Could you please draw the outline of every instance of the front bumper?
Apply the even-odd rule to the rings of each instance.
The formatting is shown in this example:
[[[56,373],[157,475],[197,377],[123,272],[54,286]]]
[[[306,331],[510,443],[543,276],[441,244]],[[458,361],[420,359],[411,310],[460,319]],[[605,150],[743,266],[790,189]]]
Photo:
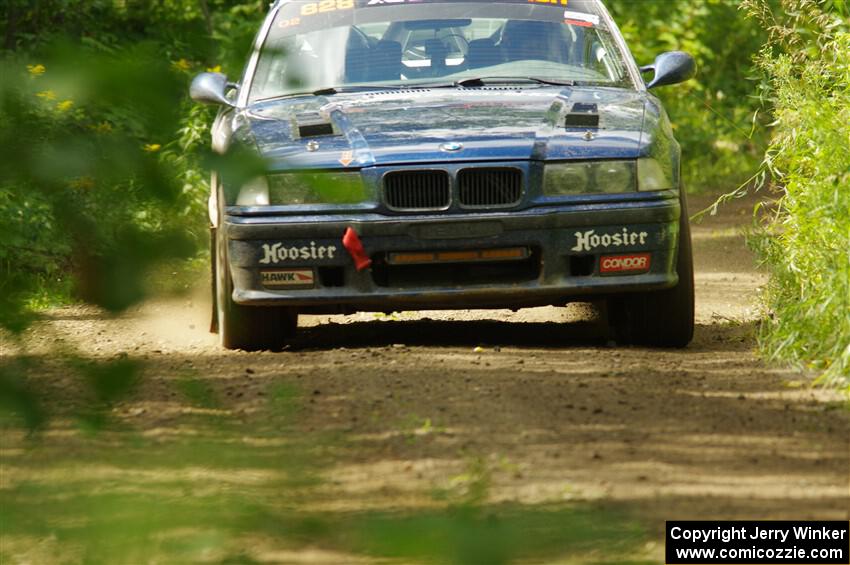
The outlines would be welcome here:
[[[675,266],[678,241],[680,206],[676,190],[646,195],[625,195],[618,199],[547,204],[511,212],[396,216],[368,212],[285,215],[251,214],[229,209],[221,226],[228,243],[228,253],[234,287],[233,298],[238,304],[295,306],[306,312],[335,312],[462,308],[513,308],[564,303],[590,296],[668,288],[678,283]],[[529,256],[521,261],[488,264],[464,263],[402,267],[387,264],[389,252],[427,252],[527,248]],[[625,254],[649,254],[652,260],[644,272],[601,273],[599,258]],[[357,272],[352,258],[342,245],[342,235],[348,227],[356,230],[373,262],[372,268]],[[263,282],[263,273],[281,273],[295,270],[314,273],[310,285],[277,287]]]

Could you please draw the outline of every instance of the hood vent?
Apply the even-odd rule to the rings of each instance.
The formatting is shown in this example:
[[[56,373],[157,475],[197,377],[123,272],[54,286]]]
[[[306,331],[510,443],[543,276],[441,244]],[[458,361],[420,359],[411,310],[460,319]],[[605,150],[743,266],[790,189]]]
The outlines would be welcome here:
[[[593,103],[575,103],[570,111],[566,116],[564,125],[568,128],[570,127],[599,128],[599,117],[597,104]]]
[[[323,116],[317,112],[309,112],[294,115],[294,126],[293,130],[297,132],[299,138],[307,138],[334,135],[335,133],[333,125],[329,118]]]

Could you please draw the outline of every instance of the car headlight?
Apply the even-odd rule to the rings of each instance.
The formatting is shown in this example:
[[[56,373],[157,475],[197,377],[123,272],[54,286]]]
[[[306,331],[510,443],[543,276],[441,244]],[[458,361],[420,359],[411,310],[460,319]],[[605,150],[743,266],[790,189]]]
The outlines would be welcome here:
[[[364,202],[367,198],[359,172],[336,173],[332,172],[301,172],[297,173],[274,174],[268,177],[257,177],[247,182],[240,188],[236,201],[236,206],[298,205],[303,204],[347,204]]]
[[[616,193],[635,192],[636,186],[635,161],[585,161],[581,162],[562,163],[546,165],[544,173],[544,194],[552,196],[576,194],[597,193]]]
[[[269,205],[269,184],[265,177],[257,177],[245,183],[240,189],[236,201],[236,206],[265,206]]]
[[[637,161],[638,191],[653,191],[668,190],[673,188],[671,176],[667,173],[669,172],[658,160],[651,158],[642,158]]]
[[[270,200],[272,204],[281,205],[316,204],[345,204],[360,203],[367,200],[365,190],[359,172],[300,172],[298,173],[275,174],[269,177],[270,185]]]

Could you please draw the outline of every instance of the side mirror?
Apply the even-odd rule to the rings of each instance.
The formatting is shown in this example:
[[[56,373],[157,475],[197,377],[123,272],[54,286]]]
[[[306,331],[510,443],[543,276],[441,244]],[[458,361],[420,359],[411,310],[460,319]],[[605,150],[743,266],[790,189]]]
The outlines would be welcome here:
[[[640,69],[642,73],[650,71],[654,71],[654,77],[647,85],[647,89],[651,89],[655,87],[675,84],[683,82],[692,78],[696,75],[696,63],[692,56],[682,51],[672,51],[659,54],[653,64],[645,66]]]
[[[198,75],[193,79],[190,88],[190,97],[194,100],[201,103],[231,106],[235,105],[225,96],[229,85],[226,75],[220,73],[206,72]]]

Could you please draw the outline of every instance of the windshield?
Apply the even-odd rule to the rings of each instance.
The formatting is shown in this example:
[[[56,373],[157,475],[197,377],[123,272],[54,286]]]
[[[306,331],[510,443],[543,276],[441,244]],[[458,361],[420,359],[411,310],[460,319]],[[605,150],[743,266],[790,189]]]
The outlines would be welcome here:
[[[260,54],[249,95],[250,102],[284,95],[333,88],[379,86],[408,87],[435,85],[481,78],[484,82],[529,78],[541,81],[632,87],[623,58],[595,0],[509,0],[500,2],[405,0],[297,0],[282,4],[276,15]]]

